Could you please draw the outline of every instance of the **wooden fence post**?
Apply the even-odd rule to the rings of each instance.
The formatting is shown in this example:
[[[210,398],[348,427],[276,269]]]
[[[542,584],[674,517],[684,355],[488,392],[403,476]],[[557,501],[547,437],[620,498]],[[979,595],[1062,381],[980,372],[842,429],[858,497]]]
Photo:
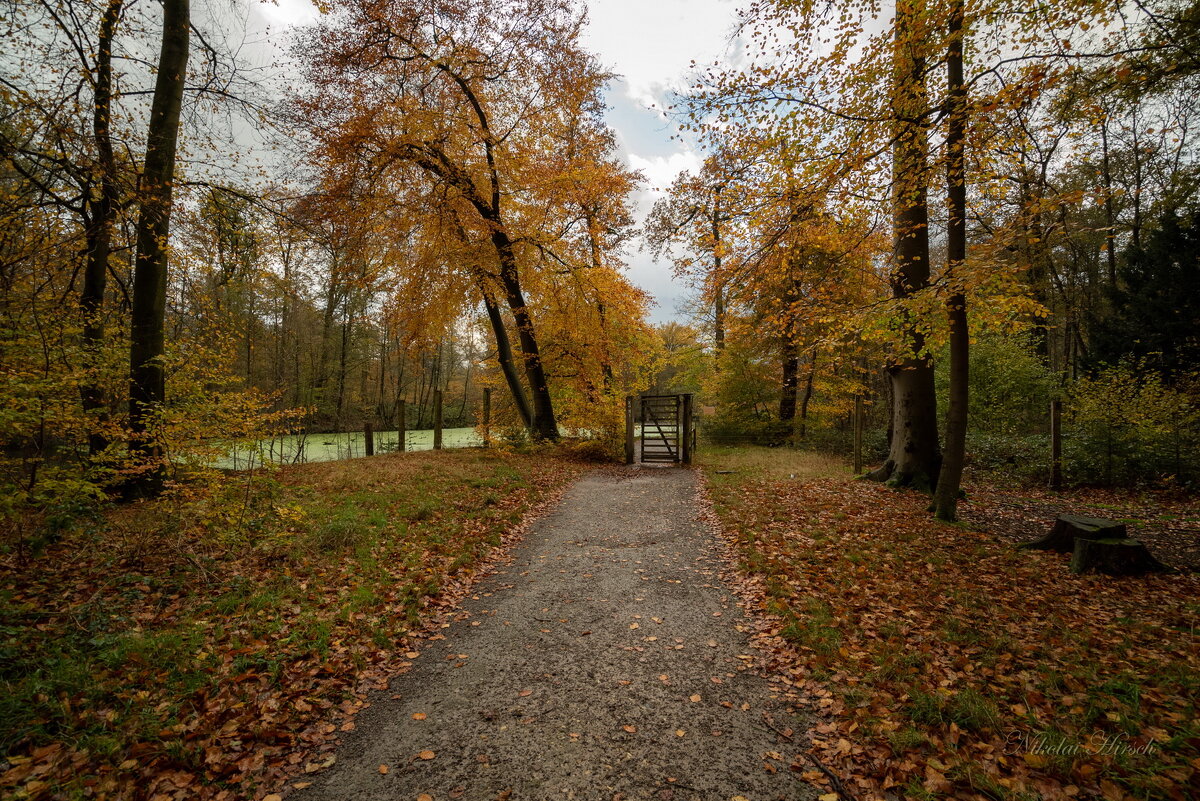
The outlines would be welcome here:
[[[491,433],[490,429],[491,415],[491,399],[492,387],[485,387],[483,390],[483,411],[482,416],[484,443],[485,447],[490,447],[491,443]]]
[[[442,432],[442,391],[434,389],[433,394],[434,439],[432,447],[436,450],[441,450],[443,445]]]
[[[856,393],[854,401],[853,449],[854,469],[855,475],[860,475],[863,470],[862,442],[863,438],[863,398],[861,393]]]
[[[364,423],[365,456],[373,456],[375,452],[374,445],[374,435],[372,423],[368,421]]]
[[[634,436],[634,400],[633,396],[627,396],[625,402],[625,462],[628,466],[634,464],[635,459]]]
[[[406,403],[404,399],[399,399],[397,402],[398,436],[397,450],[402,453],[406,451]]]
[[[1051,461],[1050,480],[1049,485],[1052,490],[1062,490],[1062,451],[1061,428],[1061,412],[1062,402],[1058,399],[1051,400],[1050,419]]]
[[[692,428],[693,394],[687,393],[682,395],[682,424],[680,428],[681,436],[681,455],[683,464],[692,464],[692,440],[693,432]]]

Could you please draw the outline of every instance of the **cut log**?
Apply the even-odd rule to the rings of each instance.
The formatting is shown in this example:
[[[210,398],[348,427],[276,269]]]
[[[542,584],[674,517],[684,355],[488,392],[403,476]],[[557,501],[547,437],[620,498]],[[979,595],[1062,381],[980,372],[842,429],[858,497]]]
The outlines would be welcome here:
[[[1059,515],[1051,532],[1041,539],[1017,546],[1022,549],[1052,550],[1061,553],[1074,553],[1076,540],[1123,539],[1127,537],[1126,525],[1112,520],[1063,514]]]
[[[1096,572],[1114,576],[1142,575],[1147,573],[1168,571],[1167,567],[1157,560],[1139,540],[1128,538],[1112,538],[1092,539],[1077,537],[1075,543],[1071,564],[1071,571],[1078,574]]]

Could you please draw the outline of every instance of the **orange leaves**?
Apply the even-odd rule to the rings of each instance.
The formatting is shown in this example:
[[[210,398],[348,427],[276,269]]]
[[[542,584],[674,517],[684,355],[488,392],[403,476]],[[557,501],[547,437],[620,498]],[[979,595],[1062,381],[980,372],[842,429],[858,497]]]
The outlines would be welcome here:
[[[14,794],[49,775],[111,784],[113,797],[183,793],[198,801],[215,798],[225,788],[300,786],[335,763],[327,747],[342,733],[352,731],[367,689],[381,677],[408,668],[424,649],[422,636],[436,638],[448,604],[467,591],[469,578],[449,568],[461,554],[482,568],[494,542],[510,541],[514,519],[544,501],[582,468],[545,457],[535,463],[521,456],[479,456],[463,451],[440,458],[437,477],[422,468],[433,454],[307,465],[290,470],[267,490],[269,502],[307,510],[287,524],[298,528],[326,518],[337,487],[390,488],[371,495],[385,515],[411,502],[414,478],[422,477],[424,499],[433,506],[458,502],[486,511],[475,527],[458,529],[448,520],[410,521],[404,538],[381,538],[373,553],[381,568],[369,582],[352,559],[316,549],[277,560],[232,540],[228,550],[188,529],[171,529],[177,547],[149,550],[134,574],[112,568],[125,558],[123,537],[66,537],[16,578],[4,575],[15,589],[10,605],[53,611],[55,616],[32,616],[18,655],[24,663],[45,659],[43,647],[73,641],[71,619],[89,619],[96,609],[138,623],[138,633],[120,640],[120,648],[75,656],[106,654],[118,669],[90,672],[85,691],[51,698],[61,739],[37,747],[16,745],[6,757],[12,765],[0,775],[0,796]],[[146,520],[177,517],[169,499],[114,509],[94,525],[114,533],[136,512],[142,530]],[[67,745],[100,721],[110,730],[121,757],[114,762]],[[174,590],[196,568],[183,554],[219,556],[222,572]],[[184,705],[195,711],[182,722],[173,721],[171,711]],[[188,644],[165,658],[160,649],[178,641]],[[194,755],[185,764],[169,755],[176,749]],[[436,718],[436,714],[410,711],[414,722]],[[235,509],[245,502],[246,490],[239,487]],[[348,605],[348,588],[356,590],[354,605]],[[220,511],[220,496],[207,501]]]
[[[416,754],[415,759],[425,761],[432,760],[436,757],[436,753],[431,750],[422,750]]]
[[[937,523],[925,516],[926,497],[860,482],[820,480],[803,483],[738,477],[709,485],[728,538],[752,573],[742,586],[749,607],[770,613],[757,619],[755,639],[775,650],[779,673],[801,691],[822,720],[810,734],[817,757],[866,796],[911,784],[935,795],[971,794],[973,777],[1047,798],[1147,796],[1186,798],[1186,786],[1199,775],[1195,748],[1173,753],[1156,747],[1160,737],[1195,712],[1175,672],[1186,669],[1190,644],[1165,622],[1178,617],[1183,599],[1200,594],[1200,577],[1152,577],[1129,583],[1096,579],[1067,580],[1062,558],[1016,552],[1011,545],[1032,538],[1015,498],[970,487],[961,511],[969,527],[986,527],[983,534]],[[1044,532],[1057,512],[1039,507],[1033,525]],[[804,772],[805,779],[827,789],[823,773]]]

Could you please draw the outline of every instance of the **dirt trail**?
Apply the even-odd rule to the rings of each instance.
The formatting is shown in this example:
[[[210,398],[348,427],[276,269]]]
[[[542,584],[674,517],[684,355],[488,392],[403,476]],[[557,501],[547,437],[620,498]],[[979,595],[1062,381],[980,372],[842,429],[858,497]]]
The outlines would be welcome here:
[[[537,801],[544,799],[748,799],[752,801],[811,798],[814,794],[778,755],[793,750],[760,722],[766,710],[780,727],[805,728],[773,697],[766,681],[749,668],[751,652],[735,598],[718,576],[721,565],[715,540],[696,519],[696,477],[682,468],[592,472],[569,489],[557,509],[534,526],[509,565],[480,583],[461,618],[422,652],[410,671],[394,680],[389,691],[376,696],[338,748],[336,764],[291,798],[306,801],[416,799],[424,792],[434,799]]]

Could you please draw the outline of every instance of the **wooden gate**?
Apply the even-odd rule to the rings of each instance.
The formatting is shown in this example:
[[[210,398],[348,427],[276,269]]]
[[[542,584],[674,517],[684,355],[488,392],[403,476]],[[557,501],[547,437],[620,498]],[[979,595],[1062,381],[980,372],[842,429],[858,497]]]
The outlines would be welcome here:
[[[691,462],[693,428],[691,424],[692,404],[690,394],[676,395],[649,395],[640,397],[640,410],[641,426],[639,447],[635,448],[634,435],[634,398],[629,398],[627,402],[627,433],[626,456],[627,463],[632,463],[638,455],[643,463],[682,463],[687,464]]]

